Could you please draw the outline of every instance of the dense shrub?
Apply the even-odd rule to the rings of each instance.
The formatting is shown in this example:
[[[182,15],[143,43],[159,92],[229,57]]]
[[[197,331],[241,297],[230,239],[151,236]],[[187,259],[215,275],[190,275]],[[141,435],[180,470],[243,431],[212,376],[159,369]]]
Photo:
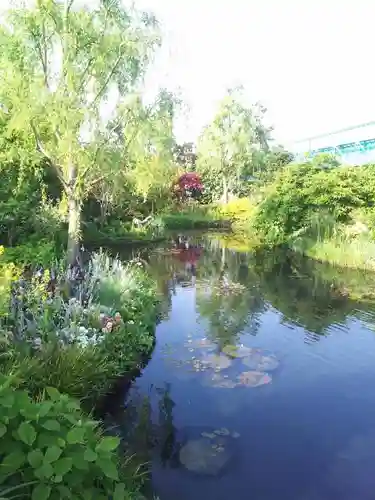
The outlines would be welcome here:
[[[217,212],[220,217],[228,220],[242,222],[248,222],[251,218],[253,214],[256,207],[252,200],[248,196],[243,198],[235,198],[231,200],[226,204],[219,204],[217,208]]]
[[[166,229],[175,230],[204,229],[226,227],[222,220],[218,217],[213,217],[210,215],[202,213],[194,212],[185,213],[173,213],[162,216],[162,220],[164,225]]]
[[[203,190],[203,185],[200,176],[195,172],[185,172],[179,177],[172,187],[174,195],[180,198],[198,198],[201,194]]]
[[[13,247],[6,247],[1,257],[1,261],[4,263],[17,263],[17,265],[25,265],[49,267],[57,262],[63,254],[62,249],[57,247],[53,241],[42,239],[30,242]]]
[[[125,461],[117,453],[119,438],[101,437],[98,424],[84,414],[73,396],[81,400],[83,409],[90,411],[101,396],[111,388],[114,378],[136,368],[152,348],[154,340],[153,331],[156,318],[156,294],[154,284],[136,263],[124,264],[101,253],[92,256],[83,281],[73,281],[73,287],[66,290],[63,278],[67,271],[55,278],[55,286],[51,288],[51,277],[48,271],[26,278],[14,264],[0,259],[0,444],[0,498],[14,498],[38,500],[49,499],[111,499],[115,500],[135,498],[140,478],[126,472]],[[0,247],[0,253],[6,256],[7,251]]]
[[[19,383],[35,394],[40,394],[46,385],[51,385],[66,393],[79,398],[85,398],[92,402],[109,389],[114,378],[135,367],[143,355],[148,353],[153,345],[153,331],[156,314],[154,284],[136,264],[125,265],[115,259],[111,259],[102,253],[93,255],[85,278],[76,290],[76,297],[68,298],[64,283],[59,281],[52,294],[45,289],[50,279],[48,272],[29,281],[20,282],[10,301],[10,310],[0,324],[4,336],[12,340],[12,361],[19,365],[22,379]]]
[[[337,223],[346,223],[350,221],[352,209],[373,205],[375,198],[375,188],[374,175],[371,168],[347,167],[326,168],[310,163],[285,167],[266,192],[265,198],[258,208],[254,221],[255,228],[263,234],[267,242],[274,244],[286,242],[296,231],[300,231],[310,227],[315,214],[325,213],[330,215]]]
[[[55,388],[46,388],[47,395],[38,401],[32,400],[26,392],[11,388],[11,379],[1,376],[0,381],[0,498],[14,498],[38,500],[83,499],[81,500],[108,499],[118,500],[129,498],[129,485],[125,485],[121,480],[122,475],[117,452],[120,440],[115,437],[101,437],[97,423],[83,414],[78,403],[65,395],[61,395]]]

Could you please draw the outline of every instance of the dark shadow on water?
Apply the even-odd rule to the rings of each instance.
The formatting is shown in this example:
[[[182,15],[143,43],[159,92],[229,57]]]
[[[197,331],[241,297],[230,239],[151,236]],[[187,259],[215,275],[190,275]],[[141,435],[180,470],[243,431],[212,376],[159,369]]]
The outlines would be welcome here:
[[[139,463],[149,463],[151,489],[163,500],[237,499],[276,500],[331,500],[374,499],[370,471],[375,468],[374,440],[375,396],[373,385],[375,374],[375,308],[371,299],[374,294],[375,275],[320,264],[287,252],[266,254],[239,250],[229,238],[211,234],[204,236],[196,234],[177,235],[156,248],[127,251],[123,258],[139,258],[156,280],[163,300],[161,321],[156,330],[156,344],[151,360],[136,374],[121,383],[105,401],[100,413],[117,425],[128,451],[136,452]],[[341,487],[341,474],[345,474],[345,488]]]

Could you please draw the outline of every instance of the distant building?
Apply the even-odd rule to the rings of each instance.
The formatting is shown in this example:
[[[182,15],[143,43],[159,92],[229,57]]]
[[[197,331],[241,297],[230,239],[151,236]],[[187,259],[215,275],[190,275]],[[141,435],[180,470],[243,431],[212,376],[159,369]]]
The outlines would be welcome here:
[[[375,164],[375,121],[324,134],[318,135],[294,142],[288,145],[288,149],[295,155],[296,159],[301,160],[323,153],[337,155],[342,163],[357,165],[374,162]]]

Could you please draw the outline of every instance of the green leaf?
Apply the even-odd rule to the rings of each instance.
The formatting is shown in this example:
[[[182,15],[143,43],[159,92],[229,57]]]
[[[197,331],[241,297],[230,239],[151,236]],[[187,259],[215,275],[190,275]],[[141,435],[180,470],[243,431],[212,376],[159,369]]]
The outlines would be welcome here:
[[[100,458],[95,462],[98,466],[107,477],[114,480],[118,480],[119,479],[117,467],[115,463],[110,459]]]
[[[62,451],[58,446],[52,446],[48,448],[45,453],[44,460],[45,462],[50,463],[54,462],[60,458]]]
[[[60,400],[61,396],[60,392],[55,388],[51,387],[47,387],[46,390],[46,391],[48,395],[52,401],[56,402]]]
[[[63,476],[67,473],[72,469],[73,462],[72,458],[68,457],[66,457],[58,460],[53,464],[53,468],[54,474],[59,476]]]
[[[51,478],[52,474],[53,476],[54,471],[51,464],[47,463],[43,463],[43,465],[34,471],[35,475],[35,476],[42,480]]]
[[[79,470],[89,470],[89,464],[88,462],[84,460],[84,457],[82,453],[76,453],[72,458],[74,467]]]
[[[6,455],[1,464],[1,468],[8,469],[6,472],[13,471],[17,471],[24,463],[26,459],[26,455],[21,451],[14,451],[7,455]]]
[[[61,438],[57,438],[57,443],[59,447],[63,448],[67,445],[66,444],[65,440]]]
[[[91,449],[89,448],[85,450],[84,456],[84,460],[85,460],[88,462],[94,462],[97,458],[98,454]]]
[[[34,469],[38,468],[42,465],[44,456],[41,450],[39,449],[35,449],[37,450],[33,450],[28,453],[27,458],[29,463]]]
[[[65,498],[70,499],[72,498],[72,494],[69,488],[63,485],[59,486],[58,485],[57,489],[59,492],[61,498]]]
[[[26,422],[22,422],[18,428],[18,435],[20,439],[21,440],[26,444],[30,446],[33,444],[37,436],[36,432],[34,428],[30,423]]]
[[[39,410],[37,406],[33,404],[29,404],[27,407],[20,410],[21,415],[25,417],[28,420],[37,420],[39,416]]]
[[[96,447],[96,451],[99,452],[109,452],[114,450],[117,449],[120,443],[120,439],[117,437],[104,437],[98,444]]]
[[[33,490],[31,500],[48,500],[49,497],[51,492],[51,487],[44,484],[38,484]]]
[[[7,430],[7,429],[6,425],[5,425],[1,423],[0,424],[0,438],[1,438],[6,434]]]
[[[70,486],[74,491],[75,487],[82,484],[82,472],[76,469],[72,469],[69,473],[64,479],[64,482]]]
[[[122,483],[118,483],[116,486],[114,491],[113,500],[124,500],[125,498],[125,485]]]
[[[59,422],[56,420],[55,420],[49,419],[51,420],[46,420],[43,424],[42,422],[42,427],[48,430],[53,431],[60,431],[61,427]]]
[[[53,402],[49,401],[45,401],[39,405],[39,416],[41,417],[45,417],[50,411],[53,405]]]
[[[2,406],[6,408],[10,408],[14,406],[15,402],[15,396],[12,394],[8,394],[0,398],[0,407]]]
[[[72,429],[67,433],[67,442],[70,444],[75,444],[82,443],[84,439],[85,432],[85,428],[81,427],[76,427]]]
[[[65,419],[71,424],[74,425],[78,424],[77,423],[77,417],[73,414],[64,414]]]
[[[71,400],[67,405],[67,409],[70,411],[75,411],[80,410],[80,406],[79,403],[73,400]]]
[[[56,436],[52,435],[48,433],[44,433],[38,436],[38,446],[39,448],[43,448],[51,446],[54,446],[56,443]]]

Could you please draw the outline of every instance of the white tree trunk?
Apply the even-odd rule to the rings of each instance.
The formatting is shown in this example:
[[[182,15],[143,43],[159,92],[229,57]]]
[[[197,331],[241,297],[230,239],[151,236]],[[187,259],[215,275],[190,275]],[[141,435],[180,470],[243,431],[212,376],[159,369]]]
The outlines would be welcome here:
[[[79,253],[80,232],[81,228],[81,208],[79,202],[73,194],[72,196],[68,196],[68,234],[67,257],[67,262],[69,266],[75,263],[78,257]]]
[[[229,200],[228,195],[228,185],[227,180],[225,174],[223,177],[223,201],[226,205],[227,204]]]
[[[67,199],[68,203],[68,234],[67,257],[68,266],[75,264],[79,255],[79,248],[81,228],[81,204],[76,192],[77,174],[77,170],[74,164],[70,163],[68,167]]]

